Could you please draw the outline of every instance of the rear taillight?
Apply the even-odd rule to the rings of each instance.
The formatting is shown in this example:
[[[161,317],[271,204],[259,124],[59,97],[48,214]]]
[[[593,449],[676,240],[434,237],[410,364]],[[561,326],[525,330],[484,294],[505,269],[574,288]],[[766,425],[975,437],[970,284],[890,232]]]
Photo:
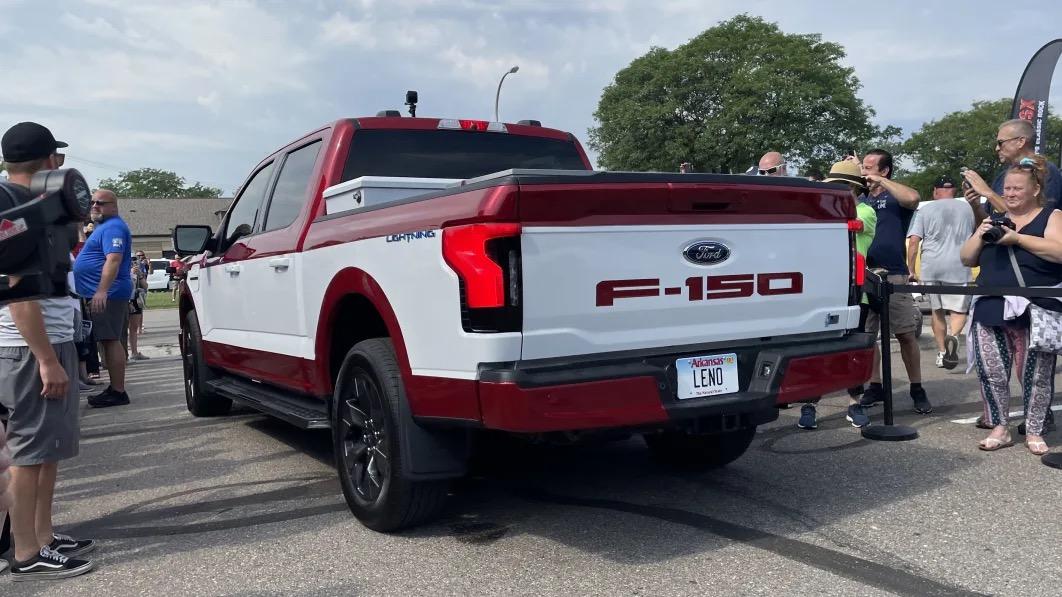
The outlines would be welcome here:
[[[863,231],[863,224],[860,219],[848,220],[850,263],[850,282],[849,305],[857,305],[861,302],[862,294],[862,288],[865,277],[865,258],[856,249],[856,233]]]
[[[483,223],[443,228],[442,249],[444,260],[459,275],[461,290],[463,328],[471,332],[491,332],[518,331],[521,326],[520,291],[520,225],[509,223]]]

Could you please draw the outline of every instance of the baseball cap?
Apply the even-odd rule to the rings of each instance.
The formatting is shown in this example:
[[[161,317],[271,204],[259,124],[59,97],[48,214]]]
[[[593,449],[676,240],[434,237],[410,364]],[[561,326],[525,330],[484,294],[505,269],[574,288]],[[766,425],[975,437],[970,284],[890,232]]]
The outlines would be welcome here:
[[[954,180],[950,176],[946,175],[942,175],[936,179],[934,183],[933,188],[953,188],[956,186]]]
[[[862,173],[859,165],[851,161],[846,161],[836,163],[832,166],[828,175],[824,178],[823,182],[830,182],[852,184],[856,185],[865,189],[867,185]]]
[[[45,158],[54,153],[56,149],[69,146],[66,142],[56,141],[49,129],[35,122],[21,122],[9,128],[0,141],[0,154],[5,162],[14,163],[25,162]]]

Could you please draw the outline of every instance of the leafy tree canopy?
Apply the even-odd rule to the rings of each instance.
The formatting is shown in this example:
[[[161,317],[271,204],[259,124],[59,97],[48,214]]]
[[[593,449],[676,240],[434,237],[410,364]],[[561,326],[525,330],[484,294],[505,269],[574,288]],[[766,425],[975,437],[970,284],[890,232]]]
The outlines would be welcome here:
[[[140,198],[215,198],[220,196],[222,191],[218,188],[206,186],[198,182],[191,185],[186,185],[185,179],[173,172],[152,168],[142,168],[122,173],[116,177],[101,180],[99,186],[114,191],[119,198],[131,197]]]
[[[869,121],[875,112],[855,95],[861,86],[852,69],[841,64],[845,54],[841,45],[822,41],[818,34],[785,34],[775,24],[747,15],[740,15],[707,30],[673,51],[655,47],[616,74],[614,81],[604,90],[595,114],[598,125],[589,131],[589,145],[599,152],[599,165],[609,169],[675,171],[681,162],[690,161],[698,172],[743,172],[768,150],[780,151],[797,164],[827,170],[847,149],[898,138],[901,131],[893,126],[881,130]]]

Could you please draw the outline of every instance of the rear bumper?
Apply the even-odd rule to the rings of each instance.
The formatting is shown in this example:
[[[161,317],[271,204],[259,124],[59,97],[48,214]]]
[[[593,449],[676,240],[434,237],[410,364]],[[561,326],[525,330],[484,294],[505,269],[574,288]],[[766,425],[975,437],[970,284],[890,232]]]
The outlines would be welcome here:
[[[481,365],[477,386],[483,426],[490,429],[527,433],[627,427],[665,426],[686,422],[705,432],[762,424],[777,418],[776,405],[815,397],[864,383],[870,377],[873,354],[873,339],[869,334],[853,333],[842,338],[767,345],[717,344],[686,348],[681,351],[614,355],[591,355],[570,359]],[[741,392],[721,396],[678,400],[675,363],[678,358],[716,354],[723,352],[737,352]]]

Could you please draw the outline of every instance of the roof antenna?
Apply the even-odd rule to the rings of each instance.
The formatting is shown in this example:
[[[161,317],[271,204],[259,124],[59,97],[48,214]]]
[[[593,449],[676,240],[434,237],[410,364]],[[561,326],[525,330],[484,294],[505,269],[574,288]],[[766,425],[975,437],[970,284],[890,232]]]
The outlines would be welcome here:
[[[409,107],[409,113],[411,117],[416,117],[416,105],[418,101],[418,92],[414,90],[410,90],[406,92],[406,100],[405,105]]]

